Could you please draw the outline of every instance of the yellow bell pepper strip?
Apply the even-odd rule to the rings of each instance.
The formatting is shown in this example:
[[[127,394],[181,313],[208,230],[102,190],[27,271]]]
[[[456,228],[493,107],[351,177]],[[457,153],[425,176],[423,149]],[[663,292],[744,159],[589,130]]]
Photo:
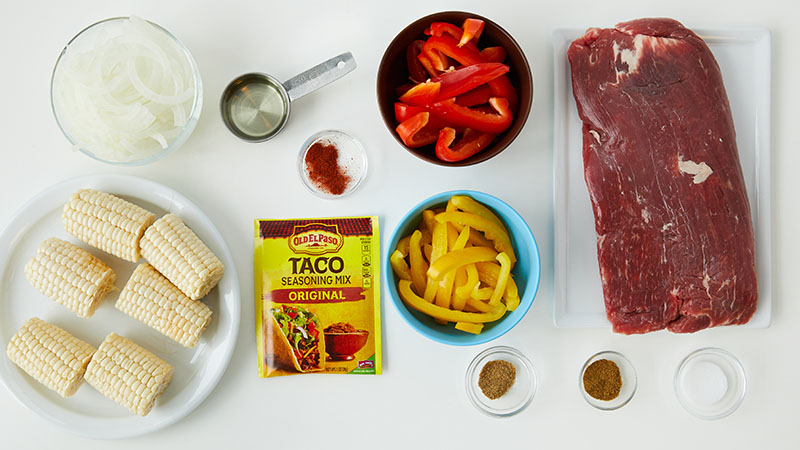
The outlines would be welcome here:
[[[470,235],[468,241],[471,245],[482,247],[494,247],[494,243],[485,237],[480,231],[474,229],[470,229]],[[460,232],[464,227],[463,225],[453,223],[452,225]]]
[[[430,263],[432,259],[432,246],[430,243],[427,243],[423,244],[423,254],[426,260]]]
[[[475,264],[470,264],[464,267],[465,278],[460,284],[457,279],[454,300],[454,307],[461,304],[461,308],[456,308],[461,310],[475,287],[479,282],[478,272]]]
[[[494,242],[495,249],[499,252],[505,252],[509,257],[512,269],[516,261],[509,235],[493,222],[475,214],[463,212],[445,212],[436,215],[436,221],[450,222],[462,225],[468,225],[471,227],[483,232],[487,238]]]
[[[455,326],[456,329],[467,332],[473,334],[480,334],[484,326],[484,324],[464,322],[457,322]]]
[[[433,234],[434,228],[436,223],[435,218],[435,213],[431,210],[424,210],[422,214],[422,219],[420,223],[419,229],[422,231],[427,231]]]
[[[467,300],[465,307],[467,306],[480,312],[487,312],[491,311],[492,307],[487,304],[489,303],[470,297]]]
[[[447,274],[462,266],[478,262],[491,261],[496,259],[497,253],[494,249],[483,247],[470,247],[452,251],[438,259],[429,267],[427,274],[435,280],[441,280]]]
[[[494,290],[493,287],[487,287],[481,288],[477,285],[471,294],[470,298],[481,301],[489,300]]]
[[[455,276],[455,271],[451,271],[450,273],[446,273],[442,278],[433,280],[440,281],[438,290],[436,296],[435,303],[439,306],[445,308],[450,308],[452,299],[452,295]],[[468,230],[464,231],[456,236],[455,229],[444,223],[442,224],[447,230],[448,241],[452,240],[449,247],[450,251],[436,260],[438,261],[455,251],[464,249],[469,234]]]
[[[508,299],[510,298],[505,298],[505,302],[506,306],[509,311],[513,311],[519,306],[520,302],[520,297],[515,297],[517,298]]]
[[[425,261],[423,259],[422,250],[420,244],[422,234],[419,230],[415,230],[411,236],[409,247],[409,255],[411,276],[415,289],[419,292],[424,292],[427,280],[426,275],[427,270]]]
[[[488,304],[492,305],[500,303],[501,298],[505,291],[510,272],[510,260],[507,254],[501,251],[496,258],[500,263],[501,267],[496,286],[490,299]]]
[[[447,224],[438,222],[433,219],[432,230],[432,247],[431,261],[434,261],[447,252],[448,247]],[[426,287],[423,298],[429,302],[433,302],[439,287],[439,283],[428,276]],[[423,221],[425,221],[426,212],[423,212]]]
[[[484,205],[478,202],[471,197],[462,195],[454,195],[450,200],[456,208],[464,212],[475,214],[493,222],[500,227],[503,231],[507,233],[507,229],[501,220],[495,215],[493,211]]]
[[[491,322],[502,318],[506,311],[506,307],[502,303],[492,306],[490,311],[486,313],[472,313],[460,311],[455,311],[429,303],[415,294],[411,287],[411,282],[407,280],[400,280],[398,284],[399,293],[404,302],[412,308],[418,311],[440,320],[448,322],[458,322],[481,323]]]
[[[463,310],[466,302],[466,297],[462,296],[458,294],[459,289],[467,282],[467,275],[465,267],[459,267],[454,273],[454,282],[452,299],[451,304],[451,308],[455,310]]]
[[[405,257],[408,255],[410,238],[410,235],[399,240],[396,249],[398,251]]]
[[[412,279],[410,269],[406,262],[404,257],[399,250],[395,250],[390,257],[390,263],[396,275],[401,279],[410,280]]]
[[[490,286],[496,286],[498,280],[501,267],[497,264],[493,262],[482,262],[475,265],[478,270],[480,281]],[[513,275],[509,275],[504,296],[507,305],[516,303],[518,306],[520,299],[517,286],[513,278]]]

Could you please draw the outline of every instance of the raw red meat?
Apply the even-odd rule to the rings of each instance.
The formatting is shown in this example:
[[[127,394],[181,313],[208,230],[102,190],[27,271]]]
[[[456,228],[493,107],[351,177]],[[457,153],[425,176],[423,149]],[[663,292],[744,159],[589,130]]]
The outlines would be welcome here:
[[[719,325],[746,323],[753,315],[757,302],[757,284],[754,261],[754,233],[736,145],[734,125],[718,64],[702,39],[672,19],[641,19],[619,24],[613,29],[589,29],[584,36],[573,42],[568,50],[574,95],[583,127],[584,173],[594,211],[599,265],[607,315],[617,333],[644,333],[665,328],[681,334]]]

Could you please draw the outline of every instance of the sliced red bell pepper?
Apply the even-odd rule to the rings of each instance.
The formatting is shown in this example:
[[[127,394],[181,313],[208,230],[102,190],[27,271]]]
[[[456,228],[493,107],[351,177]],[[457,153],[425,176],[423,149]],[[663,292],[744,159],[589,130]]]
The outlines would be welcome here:
[[[405,83],[400,85],[395,88],[395,93],[398,98],[403,95],[415,86],[415,84],[407,83]]]
[[[487,47],[480,51],[480,54],[483,59],[489,62],[504,62],[507,55],[506,50],[501,46],[496,46],[492,47]]]
[[[476,43],[481,35],[484,28],[484,21],[477,19],[471,18],[467,18],[464,22],[462,26],[463,32],[458,45],[462,46],[469,42],[473,39]]]
[[[433,53],[434,51],[442,53],[454,59],[463,65],[470,65],[485,62],[479,52],[470,49],[466,47],[458,47],[458,43],[450,36],[430,36],[423,47],[423,54]],[[495,97],[502,97],[508,99],[512,112],[517,110],[519,101],[516,90],[505,75],[488,82]]]
[[[441,71],[435,69],[433,63],[427,55],[421,52],[417,57],[420,62],[430,77],[434,77],[441,73]]]
[[[455,103],[455,99],[450,99],[427,106],[425,108],[452,125],[464,127],[491,134],[501,134],[509,128],[513,121],[513,114],[509,106],[509,101],[504,98],[498,98],[494,97],[489,100],[489,103],[497,114],[488,114],[465,107],[459,105]]]
[[[421,112],[402,122],[396,127],[396,131],[405,145],[411,148],[417,148],[432,144],[438,140],[438,129],[426,128],[429,120],[430,112]]]
[[[438,130],[444,127],[449,126],[456,129],[458,133],[464,131],[464,127],[450,125],[443,119],[427,110],[423,107],[415,106],[397,102],[395,105],[395,117],[397,122],[401,123],[422,112],[428,112],[430,115],[425,129],[433,129],[438,135]],[[489,112],[494,114],[494,109]],[[487,105],[487,108],[491,109],[492,108]]]
[[[456,132],[453,128],[445,127],[439,132],[439,136],[435,148],[436,156],[441,160],[448,162],[455,162],[463,160],[478,153],[489,145],[493,141],[496,136],[492,134],[484,133],[469,129],[467,129],[458,143],[452,145],[456,137]]]
[[[435,82],[430,81],[418,84],[409,90],[400,97],[400,101],[415,105],[423,105],[435,102],[439,97],[442,85],[442,82]]]
[[[473,89],[456,97],[456,104],[466,107],[469,107],[486,104],[492,96],[492,92],[488,85],[485,84]]]
[[[448,35],[460,43],[457,45],[460,47],[466,45],[472,50],[478,52],[475,42],[477,42],[477,38],[475,38],[473,43],[469,41],[473,40],[474,34],[465,35],[463,29],[449,23],[443,22],[433,22],[429,28],[425,30],[425,34],[432,36],[437,36]]]
[[[420,54],[424,45],[424,41],[420,40],[414,40],[408,47],[406,53],[406,59],[410,77],[413,82],[418,83],[424,82],[428,78],[428,74],[420,60],[417,58]]]
[[[419,84],[401,96],[400,101],[421,106],[445,100],[460,95],[486,83],[508,72],[509,67],[499,63],[480,63],[462,67],[440,75],[424,83]]]

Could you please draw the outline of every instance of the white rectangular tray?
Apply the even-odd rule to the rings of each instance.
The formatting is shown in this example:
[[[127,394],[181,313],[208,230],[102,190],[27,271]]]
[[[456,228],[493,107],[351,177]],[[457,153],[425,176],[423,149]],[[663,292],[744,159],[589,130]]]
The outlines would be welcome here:
[[[567,50],[572,41],[585,33],[583,29],[559,29],[554,32],[554,183],[555,221],[554,226],[555,248],[555,291],[554,322],[557,327],[574,328],[610,327],[606,317],[597,259],[594,219],[583,174],[581,124],[573,98]],[[770,215],[770,106],[771,84],[771,40],[769,30],[758,28],[695,29],[707,43],[720,66],[733,115],[737,136],[737,143],[754,225],[759,300],[756,312],[746,327],[763,328],[769,327],[771,320],[772,289]]]

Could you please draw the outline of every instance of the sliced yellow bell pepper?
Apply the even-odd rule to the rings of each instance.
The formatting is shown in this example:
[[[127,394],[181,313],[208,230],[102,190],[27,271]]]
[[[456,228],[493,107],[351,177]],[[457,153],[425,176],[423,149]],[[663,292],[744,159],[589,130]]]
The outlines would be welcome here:
[[[500,263],[501,267],[497,283],[489,302],[490,305],[494,305],[499,303],[505,291],[506,285],[509,278],[510,270],[510,260],[507,254],[501,251],[496,258]]]
[[[455,270],[453,294],[451,305],[453,309],[458,310],[463,310],[465,305],[467,296],[460,295],[458,290],[462,289],[467,282],[467,275],[465,267],[461,267]]]
[[[483,312],[487,312],[491,311],[492,307],[488,305],[488,303],[469,297],[466,302],[466,305],[471,307],[478,311]]]
[[[487,238],[494,242],[495,249],[499,252],[504,252],[508,255],[513,267],[516,259],[509,236],[500,226],[490,220],[472,213],[460,212],[445,212],[436,215],[436,221],[450,222],[462,225],[468,225],[473,228],[483,232]]]
[[[481,301],[489,300],[494,290],[493,287],[479,288],[477,285],[471,294],[471,298],[476,300]]]
[[[427,275],[436,280],[441,280],[445,275],[459,267],[477,262],[492,261],[496,259],[497,253],[494,249],[483,247],[470,247],[458,250],[454,250],[436,260],[428,269]]]
[[[390,263],[396,275],[401,279],[410,280],[412,279],[410,269],[405,260],[402,254],[399,250],[395,250],[390,257]]]
[[[457,322],[455,326],[456,329],[470,333],[475,334],[480,334],[485,324],[479,323]]]
[[[436,305],[446,308],[450,307],[452,300],[453,287],[455,278],[455,272],[451,271],[438,279],[432,276],[429,272],[428,276],[436,281],[440,281],[438,290],[435,301]],[[448,240],[450,244],[450,251],[437,259],[437,261],[445,258],[453,252],[463,249],[467,241],[469,234],[468,229],[457,235],[455,229],[444,223],[447,230]]]
[[[435,219],[435,213],[431,210],[424,210],[422,214],[422,220],[419,226],[420,231],[427,231],[433,233],[434,229]]]
[[[451,197],[448,204],[452,203],[457,208],[462,211],[475,214],[493,222],[500,227],[503,231],[507,233],[505,226],[501,220],[487,207],[468,196],[461,196],[458,195]]]
[[[432,256],[433,248],[431,244],[430,243],[427,243],[423,244],[423,254],[425,258],[428,262],[432,261]]]
[[[397,246],[396,250],[399,251],[405,258],[408,254],[409,250],[410,235],[399,240]]]
[[[411,277],[415,289],[419,292],[424,292],[427,279],[426,275],[427,269],[427,265],[423,258],[420,243],[423,234],[418,230],[415,230],[411,236],[409,247],[409,257]]]
[[[398,288],[401,298],[412,308],[434,318],[449,322],[458,322],[481,323],[491,322],[502,318],[506,311],[506,307],[501,303],[493,306],[489,313],[472,313],[460,311],[455,311],[432,304],[428,303],[414,292],[411,287],[411,282],[407,280],[400,280]]]
[[[466,280],[461,284],[456,284],[457,286],[455,294],[460,297],[465,299],[469,297],[475,287],[479,282],[479,278],[477,269],[475,264],[469,264],[465,266]]]
[[[480,262],[476,264],[478,271],[480,281],[490,286],[496,286],[501,268],[500,265],[494,262]],[[512,274],[508,279],[505,293],[503,297],[506,301],[507,305],[515,303],[519,305],[520,299],[517,286],[513,278]]]

